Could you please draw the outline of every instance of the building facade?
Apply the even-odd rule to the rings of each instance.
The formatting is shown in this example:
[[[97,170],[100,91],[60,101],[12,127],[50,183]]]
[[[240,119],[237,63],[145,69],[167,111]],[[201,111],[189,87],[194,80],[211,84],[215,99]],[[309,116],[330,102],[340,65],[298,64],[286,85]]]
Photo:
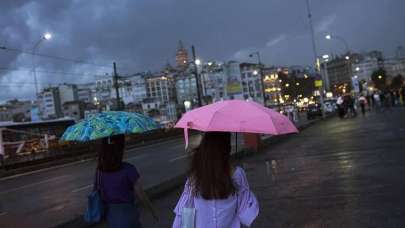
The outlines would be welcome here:
[[[82,101],[68,101],[70,102],[65,102],[63,105],[63,113],[64,117],[69,117],[75,120],[76,121],[78,121],[84,118],[85,116],[85,103]]]
[[[30,121],[31,119],[31,111],[32,105],[31,101],[20,101],[16,99],[8,101],[4,104],[0,105],[0,121],[6,121],[23,122]]]
[[[77,96],[78,100],[83,102],[86,103],[92,103],[94,100],[96,90],[96,86],[95,83],[88,83],[84,84],[78,84],[77,87]]]
[[[78,99],[77,89],[77,85],[71,84],[62,84],[58,86],[59,93],[59,97],[61,105],[62,105],[67,102],[77,101]]]
[[[263,98],[263,92],[261,78],[261,74],[260,70],[263,68],[257,64],[247,63],[240,63],[241,80],[243,92],[243,98],[255,101],[259,103],[264,103]]]
[[[192,102],[197,100],[197,86],[195,76],[193,73],[179,73],[175,78],[175,82],[177,101],[179,104],[183,104],[186,101],[190,101]]]
[[[173,74],[159,73],[155,73],[157,74],[153,74],[146,76],[145,80],[146,84],[146,90],[147,98],[151,98],[160,101],[161,104],[166,104],[170,102],[176,101],[175,79]]]
[[[200,76],[202,84],[202,93],[204,97],[209,97],[212,102],[214,102],[222,100],[226,98],[226,76],[223,64],[219,63],[211,62],[209,64],[205,64],[202,69]]]
[[[39,93],[38,98],[39,114],[42,120],[53,119],[63,117],[63,114],[61,108],[61,102],[59,92],[59,88],[57,87],[49,87],[44,89]]]

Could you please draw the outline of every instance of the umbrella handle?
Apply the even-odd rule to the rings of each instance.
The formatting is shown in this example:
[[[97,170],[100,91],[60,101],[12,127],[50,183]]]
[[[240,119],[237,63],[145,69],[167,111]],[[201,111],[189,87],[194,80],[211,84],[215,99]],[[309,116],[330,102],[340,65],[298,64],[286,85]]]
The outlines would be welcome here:
[[[189,144],[188,131],[188,127],[187,125],[184,129],[184,133],[185,143],[185,149],[187,149]]]

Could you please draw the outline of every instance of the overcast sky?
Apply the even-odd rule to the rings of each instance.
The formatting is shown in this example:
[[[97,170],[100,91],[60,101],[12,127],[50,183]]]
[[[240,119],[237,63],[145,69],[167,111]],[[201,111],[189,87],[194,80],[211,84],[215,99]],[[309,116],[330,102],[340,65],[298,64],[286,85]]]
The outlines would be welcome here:
[[[250,52],[258,50],[262,53],[262,61],[267,64],[286,65],[310,65],[313,58],[305,0],[40,0],[36,1],[14,0],[1,0],[0,15],[0,45],[29,51],[45,32],[50,32],[54,35],[52,40],[42,42],[38,49],[37,53],[77,59],[105,66],[86,65],[40,57],[35,58],[41,89],[47,85],[62,82],[86,82],[96,79],[92,75],[110,73],[112,68],[112,62],[116,60],[119,73],[130,73],[149,70],[156,71],[165,65],[167,61],[174,65],[178,40],[182,40],[188,49],[192,44],[196,46],[198,56],[205,60],[225,60],[254,61],[247,57]],[[331,53],[340,54],[345,51],[344,45],[337,41],[323,39],[328,32],[346,38],[351,50],[359,52],[375,49],[382,50],[386,57],[393,56],[397,45],[405,45],[405,0],[311,0],[318,55]],[[0,100],[15,98],[28,98],[35,94],[33,75],[29,71],[32,67],[32,56],[16,52],[0,50]],[[17,68],[21,71],[6,71],[2,68]],[[66,72],[71,74],[51,73],[50,72]]]

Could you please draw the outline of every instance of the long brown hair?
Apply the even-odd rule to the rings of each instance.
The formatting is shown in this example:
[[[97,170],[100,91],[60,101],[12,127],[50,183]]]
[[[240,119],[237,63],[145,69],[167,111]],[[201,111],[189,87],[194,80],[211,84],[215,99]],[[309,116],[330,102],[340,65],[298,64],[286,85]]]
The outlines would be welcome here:
[[[216,199],[224,199],[235,193],[235,186],[232,179],[230,158],[231,146],[231,140],[230,133],[226,132],[206,132],[199,147],[194,150],[191,162],[191,165],[189,173],[190,181],[194,194],[202,196],[205,200]]]
[[[125,144],[125,136],[123,135],[117,135],[109,137],[102,139],[99,151],[98,165],[98,169],[104,172],[112,172],[120,170],[122,166],[123,155]]]

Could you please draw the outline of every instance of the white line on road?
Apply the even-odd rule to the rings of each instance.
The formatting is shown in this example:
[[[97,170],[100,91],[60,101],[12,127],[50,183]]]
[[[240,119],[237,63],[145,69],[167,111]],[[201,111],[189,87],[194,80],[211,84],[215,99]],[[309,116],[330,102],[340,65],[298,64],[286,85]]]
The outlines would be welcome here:
[[[144,158],[150,155],[146,154],[141,154],[139,155],[130,157],[123,159],[126,161],[130,161],[139,159]]]
[[[42,181],[33,183],[19,187],[7,190],[0,192],[0,195],[9,193],[21,190],[27,188],[46,183],[58,180],[63,179],[70,177],[70,175],[63,175],[58,177],[52,178]]]
[[[65,164],[42,169],[33,171],[20,174],[18,174],[2,178],[0,178],[0,181],[4,181],[17,178],[22,176],[26,176],[29,175],[43,172],[55,169],[62,168],[69,166],[71,166],[82,163],[92,160],[95,160],[95,158],[89,158],[91,159],[87,159],[73,162]]]
[[[77,189],[75,189],[70,192],[75,193],[91,188],[93,185],[91,184],[89,185],[88,185],[81,187]]]
[[[186,155],[182,155],[169,160],[169,162],[173,162],[178,160],[186,158],[190,156],[190,154],[184,154]]]

